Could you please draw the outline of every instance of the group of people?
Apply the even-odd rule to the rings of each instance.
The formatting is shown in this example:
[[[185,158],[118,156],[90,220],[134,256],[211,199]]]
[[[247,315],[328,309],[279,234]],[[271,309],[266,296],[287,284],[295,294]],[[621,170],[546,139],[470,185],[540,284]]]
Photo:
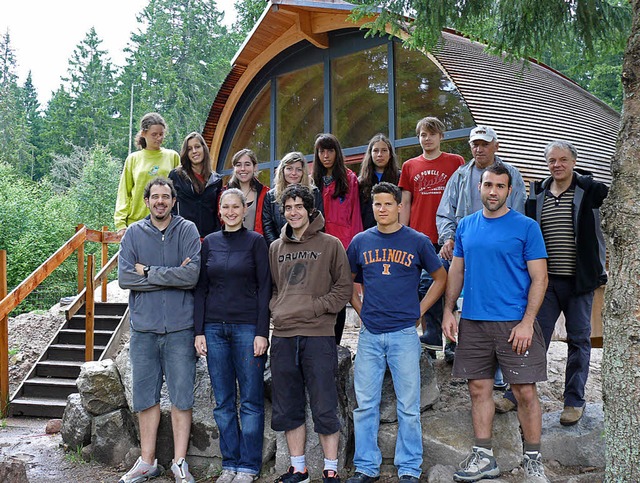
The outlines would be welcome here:
[[[212,170],[208,147],[198,132],[186,136],[180,155],[161,147],[167,123],[155,112],[143,118],[137,140],[141,149],[128,157],[121,178],[115,215],[116,228],[124,233],[119,262],[119,285],[130,290],[131,354],[134,411],[139,412],[141,456],[120,483],[139,482],[160,474],[154,452],[160,413],[160,390],[164,376],[169,390],[174,441],[173,473],[177,483],[194,482],[185,460],[189,437],[197,355],[206,357],[216,404],[214,416],[219,429],[223,468],[218,483],[250,483],[260,474],[264,425],[263,371],[269,350],[272,376],[272,428],[285,434],[292,465],[276,482],[308,483],[305,455],[305,405],[308,392],[313,423],[324,453],[323,482],[338,483],[337,346],[341,340],[348,301],[362,319],[353,375],[357,406],[353,414],[355,438],[354,473],[347,483],[369,483],[379,479],[382,457],[377,441],[382,383],[387,366],[391,372],[397,400],[398,432],[394,461],[400,481],[419,481],[423,460],[420,414],[420,358],[422,341],[429,350],[443,350],[443,332],[453,353],[453,376],[468,379],[475,439],[473,448],[454,475],[454,481],[475,481],[500,474],[492,449],[493,413],[517,409],[523,436],[523,468],[530,481],[547,481],[540,456],[541,412],[535,384],[546,379],[546,354],[559,312],[565,313],[569,351],[561,425],[577,424],[585,409],[584,388],[589,368],[591,307],[595,288],[606,281],[598,210],[607,194],[607,186],[576,170],[577,150],[567,141],[551,141],[544,153],[552,176],[532,185],[528,198],[519,170],[497,157],[498,137],[489,125],[472,128],[469,141],[474,158],[466,164],[461,156],[440,151],[446,126],[435,117],[420,119],[415,130],[423,152],[399,168],[392,144],[382,133],[371,138],[358,177],[347,168],[338,138],[327,132],[316,137],[312,173],[302,152],[287,153],[278,165],[272,190],[258,181],[256,155],[246,148],[233,155],[233,173],[226,187]],[[499,376],[511,385],[503,398],[493,401],[494,382]],[[464,295],[460,320],[454,316],[463,287]]]

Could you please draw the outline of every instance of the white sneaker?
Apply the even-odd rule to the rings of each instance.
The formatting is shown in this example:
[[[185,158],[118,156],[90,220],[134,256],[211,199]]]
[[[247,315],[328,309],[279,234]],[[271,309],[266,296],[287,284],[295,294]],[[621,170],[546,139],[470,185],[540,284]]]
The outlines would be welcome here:
[[[240,472],[237,472],[235,477],[233,481],[233,483],[252,483],[254,479],[255,475],[248,473],[238,471]],[[219,479],[218,482],[220,481]]]
[[[236,476],[236,472],[231,470],[225,469],[223,469],[222,472],[218,478],[217,477],[216,483],[232,483]]]
[[[474,446],[470,455],[459,465],[459,469],[454,473],[453,477],[454,481],[461,482],[474,482],[486,478],[494,478],[500,475],[500,471],[492,452],[493,451]]]
[[[187,463],[184,458],[181,458],[177,462],[172,463],[171,469],[175,477],[175,483],[195,483],[194,477],[190,474]]]
[[[162,471],[157,464],[157,459],[154,461],[153,466],[143,461],[141,457],[139,457],[131,469],[124,475],[120,478],[119,483],[136,483],[146,481],[161,475]]]
[[[548,479],[545,474],[544,467],[542,463],[541,454],[537,452],[537,456],[535,458],[530,455],[525,453],[523,457],[522,466],[525,472],[526,481],[532,483],[551,483]]]

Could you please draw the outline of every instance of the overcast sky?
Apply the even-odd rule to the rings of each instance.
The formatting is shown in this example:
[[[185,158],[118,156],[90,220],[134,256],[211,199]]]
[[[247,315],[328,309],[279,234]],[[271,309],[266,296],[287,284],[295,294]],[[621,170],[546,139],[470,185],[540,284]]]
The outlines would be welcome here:
[[[69,60],[75,48],[85,37],[92,25],[102,41],[102,48],[108,51],[112,62],[116,65],[123,66],[125,58],[123,50],[129,41],[131,32],[137,29],[136,15],[146,6],[149,0],[111,0],[107,2],[91,0],[0,0],[0,32],[3,36],[8,29],[18,65],[18,70],[21,86],[31,69],[33,81],[43,108],[61,82],[60,78],[66,74]],[[218,8],[225,13],[225,23],[229,24],[235,18],[234,0],[217,0]]]

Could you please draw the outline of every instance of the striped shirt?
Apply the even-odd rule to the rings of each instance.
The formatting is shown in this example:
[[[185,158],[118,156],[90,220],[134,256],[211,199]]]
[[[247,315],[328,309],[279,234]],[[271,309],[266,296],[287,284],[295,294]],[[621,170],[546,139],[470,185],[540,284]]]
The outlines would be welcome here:
[[[550,275],[575,276],[576,256],[575,236],[573,224],[573,198],[576,187],[572,186],[556,198],[549,190],[546,190],[541,216],[541,228],[548,255],[548,272]]]

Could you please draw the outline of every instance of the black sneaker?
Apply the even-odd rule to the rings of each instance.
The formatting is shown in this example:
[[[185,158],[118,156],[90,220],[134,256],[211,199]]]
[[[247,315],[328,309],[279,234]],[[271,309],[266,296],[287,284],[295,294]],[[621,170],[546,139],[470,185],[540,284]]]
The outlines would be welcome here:
[[[303,472],[295,472],[293,466],[290,466],[287,472],[282,475],[275,480],[274,483],[309,483],[309,474],[307,469]]]
[[[353,476],[348,479],[346,483],[371,483],[376,481],[380,479],[380,476],[371,477],[367,475],[360,472],[356,472]]]
[[[409,475],[402,475],[399,477],[399,481],[409,483],[419,483],[420,479],[416,477]]]
[[[332,470],[323,470],[322,474],[323,476],[323,483],[340,483],[340,478],[337,472],[336,472]]]
[[[455,358],[455,354],[456,344],[455,342],[448,341],[446,345],[445,344],[444,355],[445,362],[449,364],[453,364]]]

